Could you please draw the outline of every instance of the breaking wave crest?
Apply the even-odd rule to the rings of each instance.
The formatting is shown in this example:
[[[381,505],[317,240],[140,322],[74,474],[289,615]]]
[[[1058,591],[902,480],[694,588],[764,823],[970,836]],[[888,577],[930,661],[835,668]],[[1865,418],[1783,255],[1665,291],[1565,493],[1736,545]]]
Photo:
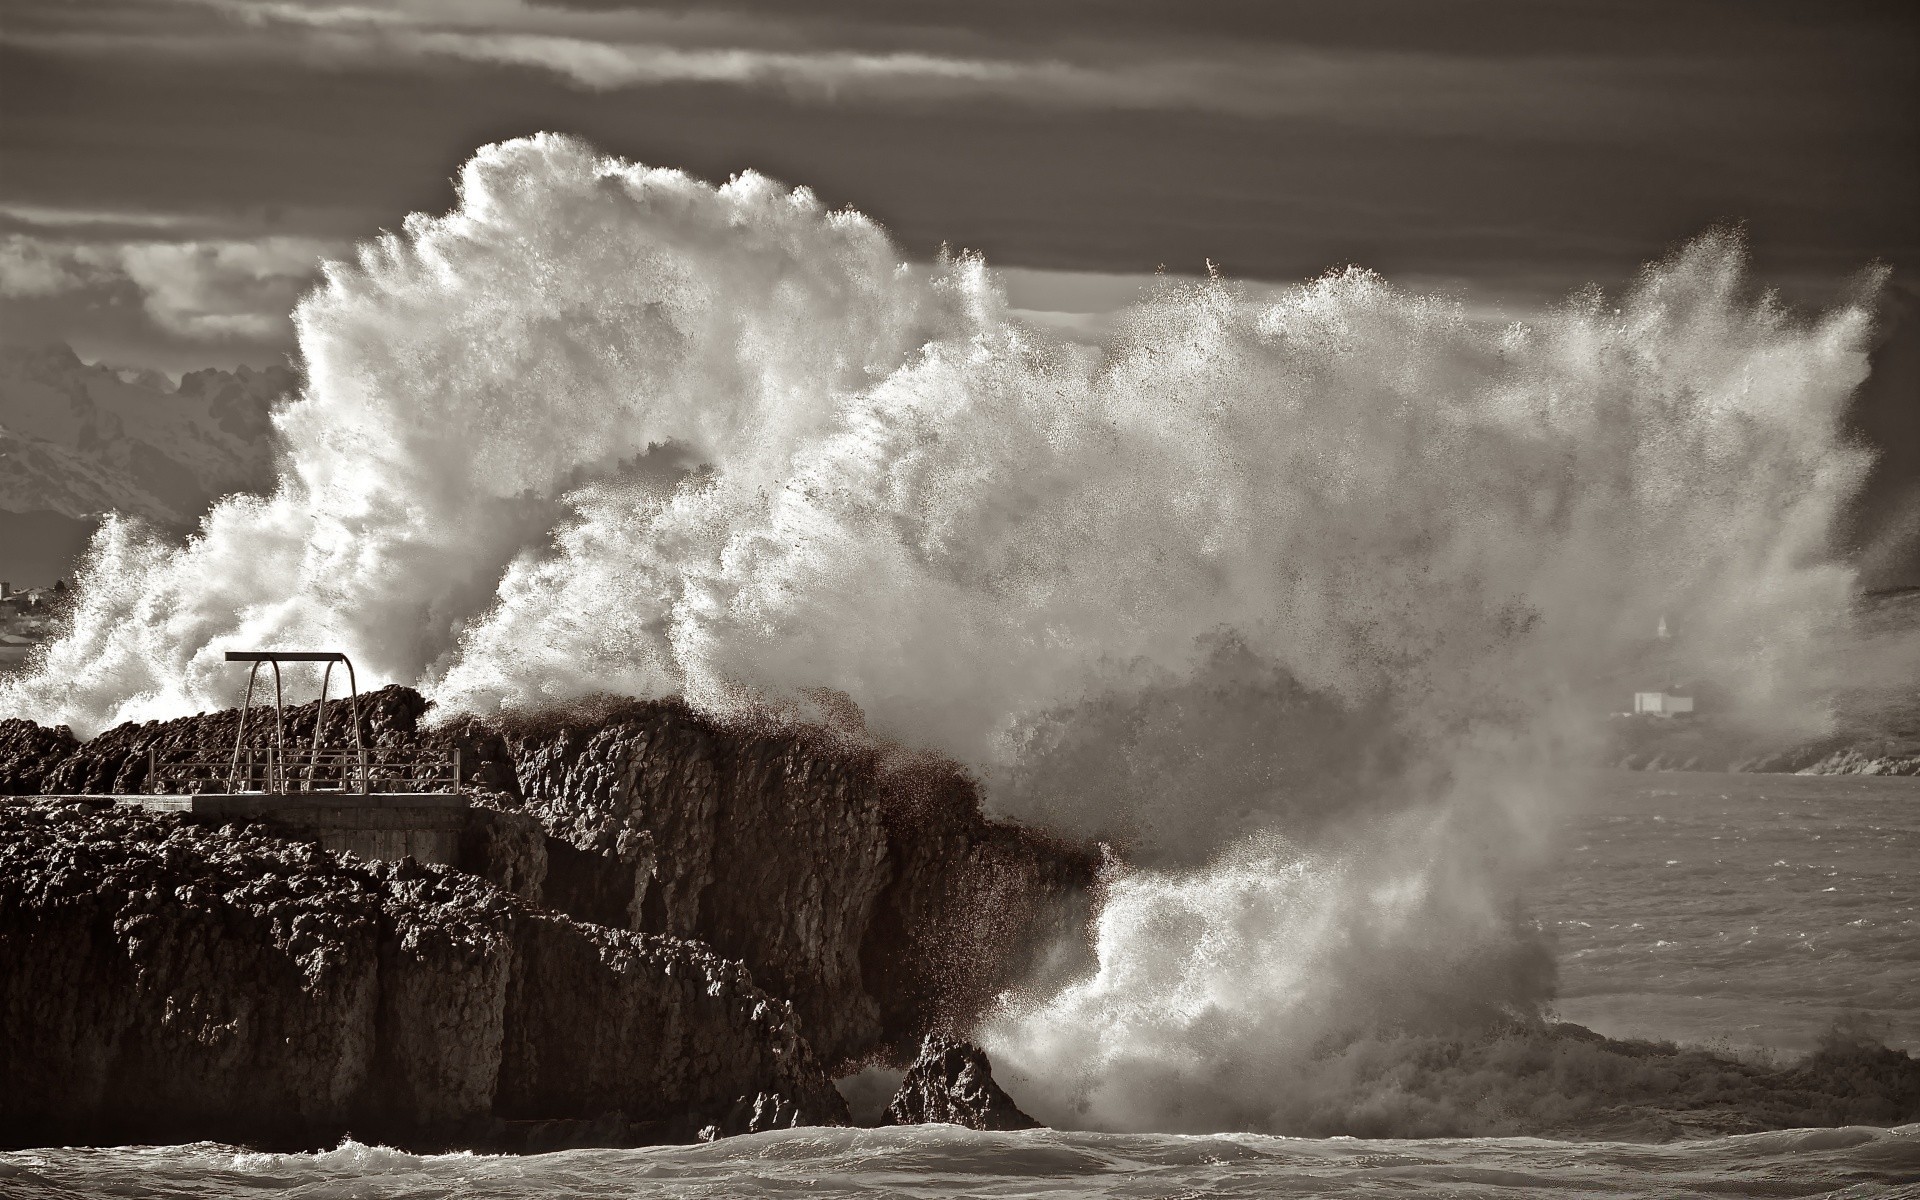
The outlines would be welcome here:
[[[1737,237],[1711,232],[1646,272],[1624,298],[1585,293],[1527,323],[1501,327],[1354,269],[1260,300],[1222,279],[1165,286],[1127,312],[1112,343],[1093,351],[1020,324],[978,257],[908,265],[876,224],[750,173],[717,188],[546,135],[483,148],[462,171],[459,204],[334,264],[296,313],[306,386],[275,415],[283,452],[277,492],[223,501],[184,546],[111,519],[97,536],[68,631],[26,677],[0,685],[0,708],[83,729],[237,701],[220,652],[238,643],[340,646],[374,678],[421,685],[447,712],[537,708],[600,693],[683,696],[706,712],[815,719],[856,705],[874,736],[942,750],[977,770],[1001,813],[1109,841],[1118,856],[1086,978],[1054,993],[1011,999],[987,1038],[1039,1116],[1123,1128],[1273,1127],[1285,1064],[1367,1027],[1413,1028],[1535,1009],[1551,994],[1551,966],[1508,902],[1509,885],[1605,708],[1637,663],[1714,689],[1753,723],[1804,721],[1788,693],[1823,632],[1845,622],[1852,577],[1828,541],[1868,464],[1839,421],[1866,368],[1867,300],[1802,320],[1750,285]],[[1653,643],[1662,617],[1685,636]]]

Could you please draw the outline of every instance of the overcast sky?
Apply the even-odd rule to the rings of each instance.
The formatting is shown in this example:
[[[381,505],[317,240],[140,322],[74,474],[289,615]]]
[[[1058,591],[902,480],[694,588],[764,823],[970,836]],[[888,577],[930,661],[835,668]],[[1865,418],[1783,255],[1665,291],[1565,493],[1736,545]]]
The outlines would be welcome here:
[[[1290,282],[1351,261],[1487,303],[1533,305],[1592,280],[1610,284],[1714,221],[1744,221],[1763,277],[1811,299],[1875,258],[1910,272],[1920,260],[1920,5],[1752,0],[1324,0],[1320,3],[992,0],[963,5],[902,0],[732,0],[698,5],[465,0],[335,3],[330,0],[0,0],[0,320],[9,339],[66,339],[87,356],[169,368],[275,359],[290,345],[286,314],[319,257],[452,199],[449,176],[478,144],[544,129],[579,133],[609,152],[718,179],[751,166],[878,217],[917,258],[948,242],[1012,269],[1016,303],[1038,308],[1100,309],[1157,268],[1197,273],[1209,257],[1238,277]]]

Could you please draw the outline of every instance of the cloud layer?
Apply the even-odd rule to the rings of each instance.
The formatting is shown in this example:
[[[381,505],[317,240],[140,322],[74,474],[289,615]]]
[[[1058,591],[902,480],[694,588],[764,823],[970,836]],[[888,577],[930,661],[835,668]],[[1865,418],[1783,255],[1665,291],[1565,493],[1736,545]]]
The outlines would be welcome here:
[[[323,238],[282,234],[223,236],[200,221],[158,215],[75,212],[0,206],[0,304],[134,310],[161,337],[203,346],[247,345],[285,351],[292,341],[289,314],[301,294],[318,280],[322,259],[345,252],[344,244]]]
[[[1240,277],[1295,281],[1356,261],[1457,292],[1541,300],[1593,281],[1622,285],[1639,263],[1714,221],[1749,222],[1760,275],[1824,304],[1833,280],[1880,256],[1899,265],[1920,252],[1920,184],[1909,54],[1920,15],[1832,6],[1813,24],[1771,6],[1704,0],[1683,7],[1621,0],[1299,3],[983,3],[955,8],[842,0],[805,6],[738,0],[699,5],[599,2],[234,3],[229,0],[13,0],[0,33],[0,82],[10,133],[0,149],[0,204],[49,212],[159,214],[196,223],[196,233],[123,229],[120,241],[204,244],[140,261],[68,262],[45,246],[12,249],[16,272],[40,298],[0,302],[14,329],[187,361],[186,349],[265,330],[235,310],[246,276],[277,273],[275,237],[344,244],[451,201],[446,181],[472,145],[547,128],[579,134],[620,153],[721,180],[745,168],[812,180],[830,206],[856,201],[922,262],[947,241],[1009,266],[1116,274],[1200,273],[1209,257]],[[112,294],[43,291],[81,268],[121,279]],[[284,305],[289,289],[263,286],[256,295]]]
[[[1022,105],[1129,111],[1192,109],[1253,118],[1298,118],[1405,129],[1476,131],[1491,122],[1531,137],[1615,129],[1686,110],[1691,119],[1735,117],[1757,94],[1752,64],[1692,52],[1652,56],[1593,50],[1576,39],[1505,53],[1436,52],[1413,44],[1331,44],[1295,35],[1283,18],[1257,36],[1182,31],[1178,23],[1118,37],[1093,15],[1078,29],[1056,27],[1038,44],[1001,31],[894,21],[715,8],[690,12],[644,5],[572,7],[515,0],[406,0],[378,7],[328,0],[191,0],[212,22],[133,26],[50,21],[0,38],[21,47],[75,53],[139,52],[178,60],[289,59],[330,67],[439,60],[538,69],[577,87],[600,91],[689,83],[768,90],[802,103],[999,101]],[[1773,119],[1800,122],[1821,118],[1786,111]]]

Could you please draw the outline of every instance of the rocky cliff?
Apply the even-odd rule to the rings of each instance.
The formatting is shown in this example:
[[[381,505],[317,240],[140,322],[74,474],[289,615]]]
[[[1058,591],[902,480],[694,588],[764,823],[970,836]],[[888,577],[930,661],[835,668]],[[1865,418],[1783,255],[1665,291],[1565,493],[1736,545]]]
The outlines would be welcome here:
[[[551,720],[496,728],[469,723],[443,732],[468,744],[477,775],[498,768],[497,753],[511,761],[515,788],[490,801],[536,818],[547,835],[548,868],[540,893],[544,902],[605,924],[698,939],[744,961],[768,989],[793,998],[809,1038],[828,1061],[843,1065],[875,1056],[910,1062],[924,1033],[967,1025],[1002,989],[1019,982],[1042,953],[1080,930],[1093,861],[1086,849],[982,818],[973,784],[952,764],[839,743],[810,731],[722,729],[673,703],[624,705],[591,721]]]
[[[846,1111],[785,1003],[756,988],[745,969],[692,942],[600,928],[535,910],[471,874],[412,863],[365,863],[233,827],[213,831],[171,816],[80,804],[16,803],[0,806],[0,1090],[0,1137],[14,1145],[205,1138],[311,1145],[352,1133],[398,1143],[526,1144],[553,1122],[598,1119],[601,1139],[649,1140],[799,1123],[841,1123]]]
[[[911,1062],[924,1033],[963,1029],[1001,991],[1020,982],[1042,955],[1077,942],[1094,865],[1089,850],[983,817],[972,781],[951,764],[838,740],[816,730],[725,728],[671,701],[609,703],[594,710],[492,723],[466,718],[431,727],[419,694],[392,686],[362,698],[363,738],[383,753],[462,751],[463,775],[477,805],[462,864],[534,905],[609,928],[695,940],[745,964],[762,988],[792,1001],[804,1034],[825,1063],[838,1068],[865,1061]],[[160,764],[227,757],[235,743],[237,716],[226,712],[111,729],[84,744],[23,721],[0,721],[0,794],[132,793],[145,786],[149,751]],[[286,737],[311,739],[316,705],[289,710]],[[346,705],[329,704],[327,739],[335,745],[347,736]],[[267,722],[255,722],[248,739],[264,746]]]

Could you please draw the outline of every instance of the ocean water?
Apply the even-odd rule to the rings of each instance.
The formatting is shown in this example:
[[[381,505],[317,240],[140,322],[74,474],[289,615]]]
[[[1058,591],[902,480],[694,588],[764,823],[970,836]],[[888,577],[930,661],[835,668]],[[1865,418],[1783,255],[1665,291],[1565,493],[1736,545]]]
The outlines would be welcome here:
[[[293,1197],[308,1200],[420,1197],[1024,1196],[1207,1197],[1304,1196],[1920,1196],[1920,1125],[1787,1131],[1660,1145],[1567,1142],[1526,1138],[1404,1140],[1310,1139],[1241,1134],[976,1133],[952,1128],[784,1131],[699,1146],[573,1151],[534,1156],[416,1155],[351,1143],[320,1154],[262,1154],[220,1145],[36,1150],[0,1154],[0,1196]],[[1567,821],[1559,867],[1537,879],[1527,903],[1557,932],[1563,964],[1561,1014],[1613,1033],[1720,1042],[1750,1053],[1790,1053],[1846,1013],[1880,1026],[1895,1044],[1916,1045],[1920,967],[1914,924],[1920,857],[1920,781],[1861,778],[1610,773],[1598,777],[1593,804]]]
[[[1920,779],[1756,774],[1607,772],[1597,778],[1593,805],[1566,824],[1558,864],[1534,882],[1527,904],[1556,936],[1560,961],[1559,1015],[1612,1036],[1681,1040],[1749,1053],[1797,1055],[1837,1020],[1854,1020],[1887,1044],[1920,1053]]]
[[[629,1150],[577,1150],[523,1158],[477,1155],[418,1156],[353,1143],[318,1155],[255,1154],[209,1144],[180,1147],[26,1152],[0,1157],[0,1194],[55,1197],[298,1197],[302,1200],[398,1200],[404,1198],[635,1197],[1151,1197],[1157,1200],[1281,1196],[1319,1197],[1660,1196],[1874,1197],[1914,1193],[1920,1179],[1920,1124],[1889,1130],[1860,1127],[1760,1134],[1665,1146],[1563,1143],[1530,1139],[1369,1141],[1237,1135],[1110,1135],[1045,1131],[988,1135],[946,1126],[888,1130],[801,1130],[755,1135],[704,1146]]]

